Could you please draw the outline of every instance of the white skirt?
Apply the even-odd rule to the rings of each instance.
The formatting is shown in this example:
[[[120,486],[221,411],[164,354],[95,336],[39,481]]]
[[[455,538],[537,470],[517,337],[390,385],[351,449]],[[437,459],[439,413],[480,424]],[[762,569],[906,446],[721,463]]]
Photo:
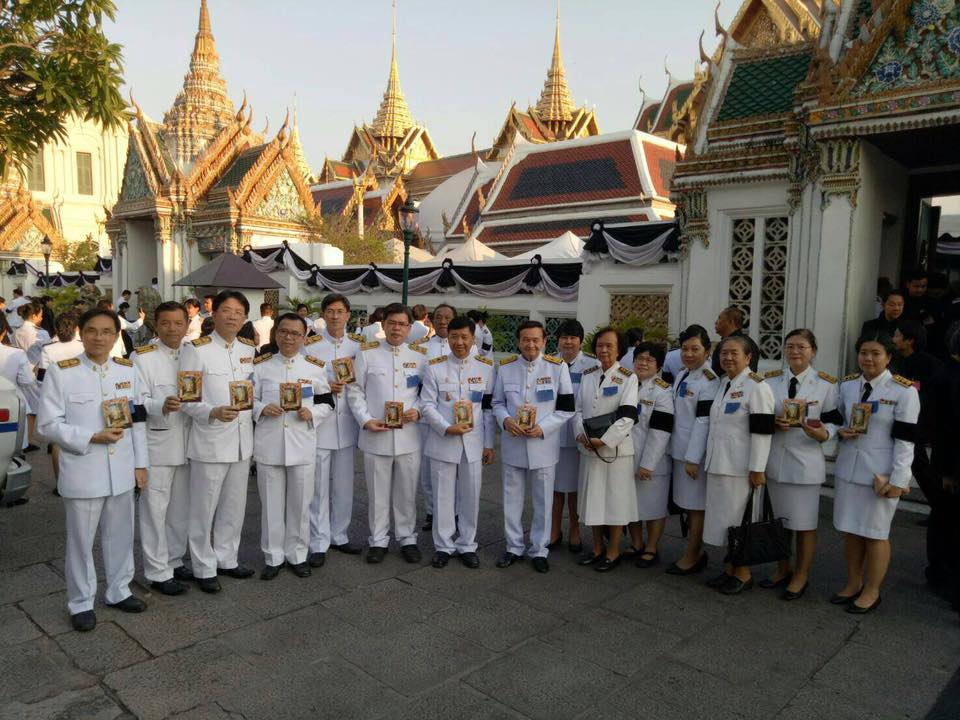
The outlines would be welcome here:
[[[666,518],[668,514],[668,503],[670,487],[670,474],[654,474],[650,480],[635,480],[638,516],[639,521],[648,521]]]
[[[737,476],[721,475],[709,473],[706,485],[706,500],[703,541],[714,546],[726,546],[729,527],[741,525],[745,508],[753,488],[747,476]]]
[[[701,462],[699,473],[696,479],[689,478],[685,470],[685,461],[674,459],[673,464],[673,499],[678,506],[686,510],[697,510],[701,511],[705,509],[706,497],[707,477]]]
[[[818,526],[820,488],[820,484],[803,484],[783,483],[767,478],[767,485],[775,516],[784,519],[784,524],[787,529],[795,531],[805,531],[816,530]]]
[[[618,457],[608,464],[596,457],[583,456],[584,469],[582,486],[578,498],[578,512],[582,523],[589,526],[622,525],[637,521],[637,499],[633,472],[634,460],[632,456]]]
[[[559,451],[559,459],[555,474],[554,492],[561,493],[579,492],[581,454],[576,446],[573,447],[561,447]]]
[[[888,540],[890,527],[900,498],[882,498],[877,496],[871,485],[854,484],[837,478],[835,482],[835,493],[833,523],[838,531],[876,540]]]

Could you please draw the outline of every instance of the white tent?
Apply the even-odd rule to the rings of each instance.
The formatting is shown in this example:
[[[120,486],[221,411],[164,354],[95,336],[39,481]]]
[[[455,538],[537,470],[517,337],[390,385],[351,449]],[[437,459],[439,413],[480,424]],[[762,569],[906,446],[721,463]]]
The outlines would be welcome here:
[[[443,259],[448,258],[455,262],[465,262],[487,260],[507,260],[508,258],[482,243],[472,236],[461,244],[449,244],[436,253],[436,260],[442,261]]]
[[[566,231],[565,233],[546,244],[522,254],[517,255],[514,259],[531,259],[536,255],[540,255],[542,260],[569,259],[580,259],[583,249],[584,241],[570,231]]]
[[[399,263],[403,263],[404,247],[403,241],[397,238],[392,238],[387,241],[387,248],[390,253],[392,258],[392,262]],[[410,250],[410,261],[416,263],[431,263],[437,259],[428,251],[411,245]]]

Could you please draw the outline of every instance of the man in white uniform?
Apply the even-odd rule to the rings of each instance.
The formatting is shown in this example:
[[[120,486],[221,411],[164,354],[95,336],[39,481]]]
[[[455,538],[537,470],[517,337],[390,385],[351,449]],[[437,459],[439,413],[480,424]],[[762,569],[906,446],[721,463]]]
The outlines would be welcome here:
[[[561,358],[542,355],[545,344],[545,329],[541,323],[528,320],[520,325],[517,336],[522,358],[515,355],[501,360],[493,397],[493,411],[503,431],[501,443],[505,526],[507,550],[496,563],[498,567],[505,568],[522,559],[524,548],[522,519],[525,485],[530,482],[533,495],[533,516],[527,553],[532,559],[534,569],[541,574],[550,571],[547,559],[551,527],[551,511],[555,469],[558,462],[560,434],[568,420],[574,415],[575,402],[568,368]],[[518,422],[529,418],[529,423]]]
[[[252,324],[258,335],[259,339],[257,345],[257,350],[270,343],[270,334],[274,324],[273,313],[273,306],[267,302],[260,305],[260,319],[256,320]]]
[[[391,511],[394,521],[395,535],[401,546],[401,554],[407,562],[418,563],[422,557],[416,542],[416,484],[420,468],[421,443],[417,423],[420,419],[419,391],[426,362],[424,349],[404,344],[412,322],[412,315],[407,307],[394,303],[384,309],[385,340],[363,344],[355,364],[356,381],[347,387],[349,405],[361,428],[358,446],[364,453],[364,469],[368,493],[370,536],[367,563],[381,563],[388,549]]]
[[[154,343],[138,347],[132,357],[137,372],[147,416],[147,437],[151,474],[150,483],[142,493],[140,507],[140,528],[144,573],[153,590],[165,595],[180,595],[188,589],[184,582],[194,579],[191,572],[183,566],[183,557],[187,549],[189,509],[189,468],[186,453],[191,419],[182,411],[178,385],[179,354],[187,326],[187,310],[177,302],[166,302],[157,306],[154,312],[154,322],[158,340]]]
[[[475,310],[470,310],[466,314],[470,319],[474,321],[476,327],[475,336],[475,340],[477,351],[480,355],[487,357],[492,357],[494,352],[493,343],[493,337],[492,333],[486,324],[487,316],[486,312]]]
[[[314,468],[316,460],[317,427],[324,424],[332,414],[334,401],[325,376],[323,360],[300,353],[307,333],[307,321],[293,313],[286,313],[278,319],[275,336],[278,354],[265,353],[254,360],[254,417],[256,421],[254,440],[254,458],[257,464],[257,481],[261,502],[261,548],[265,556],[265,567],[261,574],[261,580],[273,580],[286,562],[294,574],[302,578],[312,575],[307,561],[310,526],[310,505],[314,487]]]
[[[59,361],[46,376],[40,400],[39,421],[41,432],[62,447],[61,474],[57,487],[64,500],[66,519],[66,548],[65,569],[68,607],[73,627],[79,631],[91,631],[97,623],[93,608],[98,585],[92,547],[99,527],[101,534],[102,553],[107,583],[105,598],[108,606],[130,613],[144,612],[146,605],[129,590],[134,574],[134,487],[143,488],[147,479],[147,447],[138,382],[130,360],[110,357],[110,350],[120,330],[119,319],[109,311],[95,310],[85,313],[79,322],[85,351],[80,357]],[[129,410],[130,429],[107,428],[102,402],[116,398],[121,416]]]
[[[231,390],[231,383],[252,380],[254,352],[253,342],[237,336],[249,313],[249,302],[243,294],[236,291],[222,291],[213,302],[214,332],[184,346],[180,359],[180,371],[197,371],[202,373],[202,398],[200,402],[183,403],[183,409],[193,420],[186,456],[190,459],[190,498],[189,543],[193,572],[202,591],[215,594],[221,589],[217,574],[240,579],[250,577],[255,571],[237,563],[237,558],[246,503],[246,491],[253,446],[252,409],[240,409]]]
[[[323,332],[309,339],[306,346],[308,352],[324,362],[330,388],[335,400],[334,419],[317,426],[317,450],[314,491],[310,507],[310,552],[309,561],[312,567],[323,567],[328,548],[352,555],[360,554],[362,548],[349,542],[348,532],[352,517],[355,471],[355,449],[357,445],[359,426],[348,405],[345,390],[348,384],[339,377],[335,363],[347,359],[353,364],[362,342],[361,336],[346,334],[346,324],[350,316],[349,299],[339,293],[326,295],[320,304],[325,326]]]
[[[14,331],[22,325],[23,320],[18,311],[21,306],[31,302],[30,298],[24,297],[22,288],[17,287],[13,291],[13,299],[4,310],[6,312],[8,323]]]
[[[418,304],[411,309],[414,319],[410,334],[408,336],[408,342],[412,344],[417,344],[428,338],[430,331],[428,327],[425,323],[428,317],[428,310],[426,306],[422,304]]]
[[[188,329],[184,339],[184,343],[193,341],[201,336],[201,330],[203,318],[200,312],[200,303],[194,298],[188,298],[183,302],[188,314]]]
[[[421,398],[424,419],[429,428],[424,455],[431,460],[431,478],[434,495],[434,517],[433,538],[436,551],[431,565],[436,568],[444,568],[453,554],[459,554],[464,565],[472,569],[479,567],[476,534],[480,495],[482,465],[492,464],[495,429],[491,403],[495,373],[492,360],[474,354],[474,322],[463,315],[450,321],[448,337],[452,353],[431,360],[426,371]]]
[[[65,312],[56,318],[56,339],[41,348],[41,354],[36,373],[38,384],[42,384],[46,373],[51,365],[62,360],[74,358],[84,352],[83,344],[80,340],[77,325],[77,314],[73,312]],[[59,464],[60,450],[58,445],[52,443],[51,457],[55,480],[59,480]],[[58,495],[58,490],[54,488],[53,493]]]

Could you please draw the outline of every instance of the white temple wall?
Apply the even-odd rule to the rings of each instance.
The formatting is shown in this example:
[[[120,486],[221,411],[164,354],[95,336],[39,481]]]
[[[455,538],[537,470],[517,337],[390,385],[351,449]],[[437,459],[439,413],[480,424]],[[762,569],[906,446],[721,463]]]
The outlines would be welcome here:
[[[568,304],[560,304],[569,309],[571,317],[576,317],[588,333],[594,329],[610,322],[611,296],[618,294],[669,294],[669,310],[668,331],[671,336],[676,336],[681,329],[681,300],[682,292],[680,263],[664,263],[650,266],[636,267],[618,264],[608,260],[593,267],[590,273],[581,276],[577,304],[575,308]],[[554,318],[566,314],[562,312],[543,313]],[[538,299],[536,306],[541,306]]]

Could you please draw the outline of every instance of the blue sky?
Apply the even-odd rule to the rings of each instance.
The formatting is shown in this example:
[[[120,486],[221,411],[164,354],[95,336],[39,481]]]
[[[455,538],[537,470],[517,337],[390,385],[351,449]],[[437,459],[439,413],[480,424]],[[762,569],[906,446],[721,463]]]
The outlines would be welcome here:
[[[326,155],[340,158],[354,123],[371,120],[381,100],[390,66],[391,0],[208,0],[223,76],[237,105],[245,89],[254,109],[254,127],[260,131],[268,114],[272,133],[277,130],[296,93],[301,136],[308,161],[316,168]],[[398,50],[401,85],[415,120],[425,123],[442,155],[467,151],[475,130],[478,148],[490,145],[513,99],[523,108],[537,101],[549,65],[554,35],[555,0],[398,0]],[[711,53],[716,44],[713,29],[713,0],[561,0],[561,48],[574,101],[595,106],[602,132],[630,128],[639,106],[638,77],[649,94],[661,95],[665,87],[664,58],[675,77],[692,77],[700,31],[708,28],[704,46]],[[199,0],[118,0],[117,21],[106,29],[111,39],[124,46],[125,78],[147,115],[159,121],[181,87],[197,25]],[[720,13],[726,25],[735,14],[740,0],[723,0]]]

